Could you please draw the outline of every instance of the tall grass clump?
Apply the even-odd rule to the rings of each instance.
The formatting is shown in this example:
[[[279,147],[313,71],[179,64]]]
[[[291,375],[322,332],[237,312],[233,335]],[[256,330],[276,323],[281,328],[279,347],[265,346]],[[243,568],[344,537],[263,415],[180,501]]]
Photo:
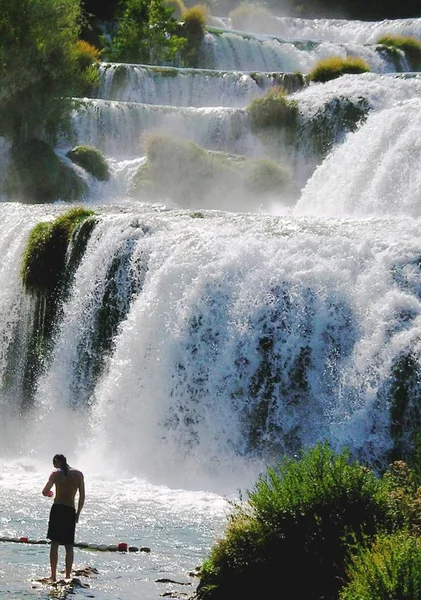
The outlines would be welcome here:
[[[385,47],[390,51],[397,50],[404,52],[405,56],[410,64],[411,68],[415,71],[421,70],[421,42],[416,38],[408,36],[392,35],[384,35],[377,40],[377,43]]]
[[[314,68],[308,75],[308,80],[312,82],[325,82],[339,77],[344,74],[359,74],[370,71],[369,65],[362,59],[358,57],[349,57],[345,58],[337,57],[331,57],[329,58],[319,60]]]
[[[235,504],[224,536],[216,543],[202,567],[200,581],[196,591],[197,600],[229,600],[246,597],[250,589],[258,589],[261,597],[272,597],[274,572],[283,590],[294,590],[294,597],[315,600],[336,598],[344,580],[346,562],[349,558],[349,545],[352,540],[372,539],[378,531],[392,531],[395,523],[388,496],[386,483],[367,468],[351,460],[347,450],[337,455],[324,444],[302,453],[299,459],[285,459],[259,478],[254,488],[247,493],[247,501]]]
[[[372,545],[358,545],[352,558],[347,567],[347,575],[349,582],[340,593],[339,600],[419,600],[421,596],[421,538],[409,534],[407,531],[400,531],[390,536],[381,533]]]

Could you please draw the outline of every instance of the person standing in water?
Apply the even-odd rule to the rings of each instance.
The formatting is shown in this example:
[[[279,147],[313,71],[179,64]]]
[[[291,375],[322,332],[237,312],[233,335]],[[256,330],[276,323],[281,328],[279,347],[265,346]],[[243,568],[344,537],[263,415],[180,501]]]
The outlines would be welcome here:
[[[84,476],[82,472],[69,466],[65,456],[57,453],[53,458],[53,464],[55,468],[42,491],[43,496],[51,497],[54,495],[52,488],[55,484],[55,495],[54,502],[51,508],[48,525],[47,538],[51,540],[50,553],[51,581],[55,583],[57,576],[58,550],[59,545],[64,545],[66,553],[65,560],[65,579],[70,579],[72,570],[74,555],[73,549],[75,533],[75,528],[85,501],[85,495]],[[78,493],[78,504],[76,511],[75,504],[76,493]]]

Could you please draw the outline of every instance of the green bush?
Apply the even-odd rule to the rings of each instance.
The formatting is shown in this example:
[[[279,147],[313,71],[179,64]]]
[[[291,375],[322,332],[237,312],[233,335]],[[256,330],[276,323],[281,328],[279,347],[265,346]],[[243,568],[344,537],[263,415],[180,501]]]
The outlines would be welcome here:
[[[349,582],[341,592],[339,596],[340,600],[419,600],[421,596],[421,539],[405,531],[401,531],[389,536],[380,534],[372,545],[357,545],[354,555],[347,568],[347,575]]]
[[[75,207],[51,222],[41,222],[36,225],[31,232],[22,258],[21,275],[22,282],[27,292],[32,293],[50,293],[57,288],[63,275],[68,245],[76,228],[89,217],[93,216],[95,212],[79,207]]]
[[[303,453],[299,459],[287,459],[261,476],[252,491],[247,492],[247,502],[235,503],[224,537],[216,543],[202,567],[196,594],[197,600],[229,600],[246,597],[250,589],[258,589],[261,598],[272,597],[274,572],[283,590],[293,590],[294,597],[307,600],[335,599],[344,581],[346,561],[349,557],[350,544],[353,540],[372,539],[377,532],[394,530],[395,522],[385,482],[366,468],[350,460],[348,452],[336,454],[325,444],[320,444],[314,448]]]
[[[308,80],[312,82],[325,82],[339,77],[344,74],[359,74],[370,71],[368,64],[363,59],[356,57],[349,57],[345,58],[336,57],[319,60],[313,70],[308,75]]]
[[[281,87],[274,87],[269,90],[265,96],[253,100],[247,109],[249,116],[252,130],[256,132],[260,130],[286,127],[290,129],[295,127],[298,111],[298,104],[294,101],[288,99],[285,90]]]
[[[97,149],[93,147],[84,145],[75,147],[66,154],[73,162],[81,167],[100,181],[108,181],[110,177],[110,174],[107,162],[101,152]]]
[[[58,157],[51,146],[45,142],[34,139],[27,142],[13,145],[11,154],[12,160],[9,166],[4,186],[4,192],[11,199],[16,199],[26,202],[46,203],[60,199],[68,202],[80,201],[87,192],[86,185],[73,169],[63,163]]]
[[[416,38],[397,35],[384,35],[377,40],[378,44],[392,51],[395,50],[399,50],[403,51],[412,69],[415,71],[421,70],[421,42]]]

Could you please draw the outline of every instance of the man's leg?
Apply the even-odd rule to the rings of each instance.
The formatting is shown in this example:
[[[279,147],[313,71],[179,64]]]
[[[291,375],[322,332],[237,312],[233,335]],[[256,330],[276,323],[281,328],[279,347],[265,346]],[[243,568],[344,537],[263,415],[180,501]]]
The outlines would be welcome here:
[[[51,575],[51,579],[54,583],[56,580],[57,571],[58,553],[58,542],[52,541],[51,540],[50,549],[50,561]]]
[[[70,579],[72,570],[74,555],[73,545],[67,545],[65,546],[66,552],[65,564],[66,576],[65,574],[66,579]]]

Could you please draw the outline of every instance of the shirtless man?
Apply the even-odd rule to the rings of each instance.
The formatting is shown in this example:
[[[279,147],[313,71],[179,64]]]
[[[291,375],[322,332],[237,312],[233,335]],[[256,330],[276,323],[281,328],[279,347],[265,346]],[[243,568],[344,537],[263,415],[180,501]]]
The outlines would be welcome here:
[[[50,553],[51,581],[55,582],[57,577],[58,545],[64,545],[66,551],[65,566],[66,580],[71,577],[74,556],[73,547],[74,543],[75,527],[84,504],[85,496],[84,477],[82,472],[70,467],[65,456],[61,454],[56,454],[53,459],[53,464],[56,470],[52,472],[42,492],[43,495],[49,497],[53,496],[52,488],[55,484],[56,493],[49,518],[47,538],[51,540]],[[78,491],[78,502],[77,511],[75,507],[75,496]]]

